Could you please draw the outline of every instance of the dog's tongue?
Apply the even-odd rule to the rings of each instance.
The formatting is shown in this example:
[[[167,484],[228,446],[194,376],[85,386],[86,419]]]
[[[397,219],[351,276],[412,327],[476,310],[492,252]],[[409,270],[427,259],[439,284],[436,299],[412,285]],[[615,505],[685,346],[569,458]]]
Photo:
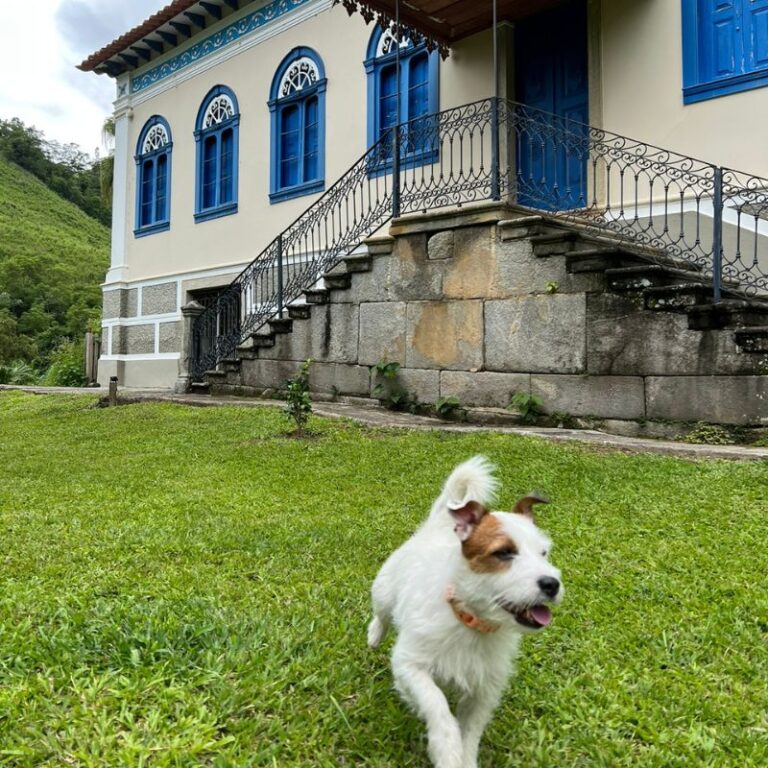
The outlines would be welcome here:
[[[545,626],[551,623],[552,617],[551,611],[548,607],[541,605],[531,607],[530,612],[531,615],[540,625]]]

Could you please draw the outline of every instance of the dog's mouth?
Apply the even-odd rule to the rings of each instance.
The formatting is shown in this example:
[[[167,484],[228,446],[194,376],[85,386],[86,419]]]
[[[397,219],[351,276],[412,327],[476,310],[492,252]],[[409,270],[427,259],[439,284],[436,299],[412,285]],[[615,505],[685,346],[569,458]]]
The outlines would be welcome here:
[[[544,605],[537,605],[524,609],[520,609],[506,602],[499,601],[500,606],[514,617],[517,622],[523,626],[534,629],[540,629],[550,624],[552,620],[552,614],[549,608]]]

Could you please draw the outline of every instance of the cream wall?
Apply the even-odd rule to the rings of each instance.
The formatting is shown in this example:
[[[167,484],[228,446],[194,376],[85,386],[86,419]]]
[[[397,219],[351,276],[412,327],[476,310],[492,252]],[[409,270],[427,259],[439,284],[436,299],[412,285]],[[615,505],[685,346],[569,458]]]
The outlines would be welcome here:
[[[682,82],[682,21],[680,0],[602,0],[602,99],[603,127],[608,130],[724,166],[768,177],[768,145],[762,127],[768,124],[768,89],[760,88],[689,105],[683,105]]]
[[[308,195],[271,205],[269,199],[270,147],[270,113],[267,105],[272,78],[282,59],[296,46],[311,46],[323,60],[328,81],[326,96],[325,175],[326,189],[367,149],[367,81],[363,62],[374,25],[366,25],[359,15],[348,16],[344,8],[320,1],[312,17],[148,99],[140,91],[133,100],[128,136],[130,159],[127,186],[127,212],[124,231],[127,269],[123,274],[128,283],[168,275],[249,262],[259,251],[308,207],[319,195]],[[220,83],[229,86],[236,95],[240,106],[238,213],[199,223],[194,222],[195,186],[195,143],[193,134],[198,108],[209,89]],[[136,187],[134,156],[138,137],[146,121],[156,113],[168,119],[173,137],[170,230],[139,238],[134,237]],[[484,33],[464,41],[440,67],[440,110],[491,95],[490,34]],[[221,23],[230,24],[234,16]]]

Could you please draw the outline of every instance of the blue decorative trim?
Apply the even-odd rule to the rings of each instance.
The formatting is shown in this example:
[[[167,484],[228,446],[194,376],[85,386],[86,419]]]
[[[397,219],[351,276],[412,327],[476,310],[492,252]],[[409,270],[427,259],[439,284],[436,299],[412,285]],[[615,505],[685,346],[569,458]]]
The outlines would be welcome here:
[[[269,103],[271,134],[270,157],[270,202],[274,204],[289,199],[321,191],[325,188],[325,125],[326,121],[325,94],[327,87],[324,64],[320,56],[311,47],[296,47],[286,55],[278,67],[271,83]],[[302,104],[312,97],[317,97],[318,121],[318,136],[317,177],[288,187],[280,187],[280,166],[281,160],[280,129],[282,109],[293,104]],[[318,80],[314,85],[280,99],[279,93],[280,83],[285,73],[294,62],[305,57],[311,59],[318,68]],[[301,133],[299,161],[300,176],[303,176],[304,160],[304,120],[302,116],[299,129]]]
[[[195,221],[199,222],[232,214],[237,212],[239,179],[239,127],[240,117],[238,101],[233,91],[225,85],[217,85],[208,92],[202,102],[197,115],[194,134],[196,145]],[[204,208],[203,191],[203,167],[205,139],[211,136],[216,137],[215,177],[215,198],[219,200],[222,170],[221,163],[221,149],[222,133],[232,130],[232,161],[231,173],[232,181],[232,199],[224,202],[217,202],[213,205]],[[211,101],[221,95],[226,95],[232,102],[234,110],[233,117],[214,126],[203,128],[203,122],[206,111]]]
[[[200,212],[196,212],[194,215],[195,222],[198,223],[238,213],[238,202],[230,204]]]
[[[214,33],[177,55],[131,80],[131,92],[137,93],[197,62],[209,56],[310,1],[311,0],[273,0],[273,2]]]
[[[683,92],[685,105],[690,104],[741,92],[768,86],[768,70],[761,70],[732,77],[725,79],[684,88]]]
[[[170,226],[171,194],[172,162],[172,134],[169,123],[162,117],[157,114],[148,119],[139,135],[135,156],[136,170],[135,223],[134,234],[136,238],[168,230]],[[167,158],[166,166],[165,205],[164,215],[143,226],[141,222],[143,204],[142,195],[144,187],[144,163],[148,160],[153,160],[156,173],[157,161],[162,155]],[[145,153],[141,151],[147,135],[151,128],[159,124],[165,128],[169,140],[167,144],[155,150]],[[157,186],[153,190],[152,208],[153,218],[156,213],[156,206]]]

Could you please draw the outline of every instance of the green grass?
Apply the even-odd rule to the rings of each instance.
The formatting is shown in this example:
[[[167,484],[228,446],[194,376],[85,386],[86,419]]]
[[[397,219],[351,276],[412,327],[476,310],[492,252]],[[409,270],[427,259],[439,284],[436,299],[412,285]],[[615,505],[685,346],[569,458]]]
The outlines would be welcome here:
[[[562,568],[568,592],[551,628],[525,642],[518,673],[484,738],[480,757],[485,768],[597,766],[763,766],[768,764],[768,620],[766,523],[768,466],[757,463],[690,462],[653,456],[626,456],[499,434],[455,435],[373,431],[334,422],[314,421],[323,438],[303,442],[280,437],[290,425],[276,409],[190,408],[165,403],[94,409],[93,398],[0,394],[0,766],[306,766],[427,767],[423,728],[402,706],[392,688],[386,650],[365,648],[369,585],[382,561],[419,523],[451,467],[479,451],[499,464],[504,507],[535,486],[553,498],[539,518],[556,542],[553,560]]]

